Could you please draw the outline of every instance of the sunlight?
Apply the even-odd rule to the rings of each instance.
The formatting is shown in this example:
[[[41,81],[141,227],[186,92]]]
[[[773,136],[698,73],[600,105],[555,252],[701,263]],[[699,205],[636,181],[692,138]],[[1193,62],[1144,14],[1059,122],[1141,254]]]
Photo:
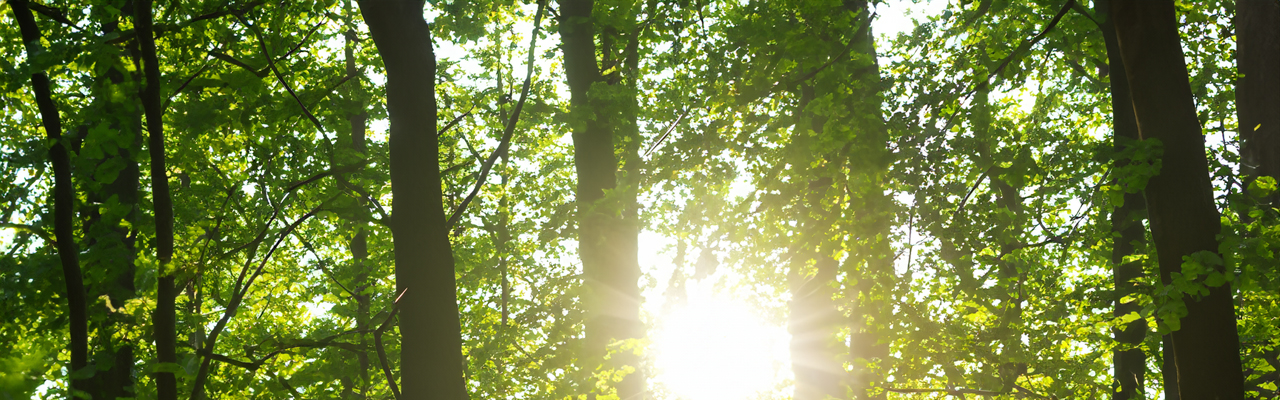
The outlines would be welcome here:
[[[775,389],[782,380],[782,375],[789,370],[787,335],[784,328],[767,323],[741,303],[711,296],[698,296],[691,292],[688,304],[674,310],[660,321],[654,340],[656,379],[674,392],[680,399],[697,400],[735,400],[756,398],[757,394]]]

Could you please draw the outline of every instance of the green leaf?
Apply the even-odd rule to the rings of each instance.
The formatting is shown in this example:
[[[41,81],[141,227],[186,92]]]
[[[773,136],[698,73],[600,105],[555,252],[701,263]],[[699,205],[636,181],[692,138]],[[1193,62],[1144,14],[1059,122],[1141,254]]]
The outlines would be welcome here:
[[[1260,176],[1250,183],[1248,190],[1249,194],[1257,198],[1263,198],[1269,196],[1277,190],[1277,182],[1274,177],[1266,176]]]

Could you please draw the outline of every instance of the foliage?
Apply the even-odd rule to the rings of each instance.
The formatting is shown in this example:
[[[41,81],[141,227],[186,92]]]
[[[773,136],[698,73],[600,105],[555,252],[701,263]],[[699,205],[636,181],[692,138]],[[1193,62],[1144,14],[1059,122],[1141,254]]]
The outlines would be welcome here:
[[[1275,396],[1277,382],[1280,215],[1275,206],[1276,179],[1241,176],[1234,107],[1233,2],[1181,3],[1182,34],[1222,219],[1219,253],[1190,256],[1170,286],[1157,280],[1153,248],[1130,257],[1144,264],[1140,314],[1112,317],[1110,212],[1161,170],[1159,143],[1143,140],[1118,152],[1111,149],[1108,58],[1092,10],[1056,1],[952,1],[899,35],[882,35],[861,48],[857,37],[875,33],[865,22],[907,6],[897,3],[856,10],[855,1],[657,1],[647,12],[642,1],[597,1],[597,25],[636,33],[638,63],[632,88],[600,88],[602,99],[634,95],[640,142],[617,146],[639,163],[625,172],[642,202],[641,228],[670,240],[676,274],[641,279],[652,287],[676,290],[687,280],[713,279],[783,322],[797,281],[817,275],[819,259],[838,261],[838,274],[823,282],[843,324],[829,340],[842,345],[841,367],[880,377],[866,393],[908,397],[905,388],[977,389],[1002,398],[1078,397],[1111,390],[1112,328],[1143,318],[1159,334],[1178,329],[1183,299],[1225,284],[1235,291],[1248,391],[1260,397]],[[154,371],[176,372],[181,393],[190,393],[201,362],[213,360],[205,390],[211,398],[390,398],[372,335],[382,333],[391,372],[398,370],[400,334],[370,330],[388,320],[395,298],[394,247],[392,231],[383,63],[353,2],[165,1],[155,11],[174,205],[179,344],[177,365],[156,363],[151,324],[159,272],[138,90],[142,79],[126,0],[48,0],[35,15],[45,39],[29,54],[8,7],[0,12],[0,206],[0,391],[0,398],[67,397],[69,360],[65,287],[52,238],[52,173],[29,77],[34,70],[48,73],[73,159],[79,244],[90,304],[91,354],[104,356],[131,347],[134,398],[155,398]],[[497,149],[518,97],[528,51],[536,59],[531,88],[510,147],[451,231],[468,387],[473,398],[574,399],[594,384],[583,379],[583,320],[571,124],[556,18],[545,18],[538,48],[527,48],[537,2],[454,0],[424,4],[439,50],[438,94],[439,114],[445,214],[452,215],[477,184],[484,160]],[[1146,380],[1151,396],[1161,385],[1157,357]],[[1159,355],[1159,335],[1149,335],[1142,350]],[[869,340],[880,353],[858,353],[854,341]],[[360,113],[370,121],[362,133],[349,128]],[[353,255],[356,237],[365,242],[367,257]],[[1114,158],[1133,162],[1112,169]]]

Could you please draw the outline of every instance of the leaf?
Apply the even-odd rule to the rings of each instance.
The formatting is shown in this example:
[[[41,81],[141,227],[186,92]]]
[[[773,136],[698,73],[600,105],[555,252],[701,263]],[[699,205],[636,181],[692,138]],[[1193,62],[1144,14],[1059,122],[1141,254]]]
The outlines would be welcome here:
[[[1247,189],[1250,195],[1256,198],[1264,198],[1269,196],[1277,190],[1277,182],[1274,177],[1266,176],[1260,176],[1250,183],[1248,189]]]

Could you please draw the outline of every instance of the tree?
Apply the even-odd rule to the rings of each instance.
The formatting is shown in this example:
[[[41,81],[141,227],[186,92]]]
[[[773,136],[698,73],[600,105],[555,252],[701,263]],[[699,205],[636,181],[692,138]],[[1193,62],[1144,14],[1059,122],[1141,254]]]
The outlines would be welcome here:
[[[395,260],[398,303],[404,310],[400,323],[402,340],[400,380],[405,398],[420,398],[427,396],[449,399],[466,399],[457,301],[454,263],[443,206],[436,117],[436,62],[430,27],[422,18],[423,1],[364,0],[360,2],[361,12],[384,62],[387,78],[387,107],[391,128],[389,136],[393,199],[391,225],[396,246]]]
[[[1136,254],[1145,242],[1146,231],[1142,221],[1145,201],[1137,184],[1139,174],[1131,172],[1118,187],[1123,193],[1111,214],[1111,226],[1113,239],[1111,259],[1116,299],[1113,314],[1117,318],[1131,318],[1130,314],[1141,313],[1141,307],[1135,299],[1126,300],[1141,292],[1138,281],[1144,274],[1142,262],[1125,259]],[[1135,152],[1135,142],[1139,140],[1138,127],[1133,111],[1125,67],[1120,51],[1113,22],[1109,14],[1110,2],[1099,2],[1096,6],[1096,15],[1102,20],[1101,29],[1106,49],[1112,113],[1113,144],[1117,155],[1113,170],[1117,171],[1117,176],[1126,176],[1123,171],[1133,162],[1131,154]],[[1112,400],[1125,400],[1139,397],[1143,391],[1146,372],[1146,355],[1141,346],[1146,336],[1147,320],[1140,317],[1115,330],[1113,336],[1121,349],[1114,351],[1114,377],[1119,386],[1113,391]]]
[[[175,273],[170,265],[174,253],[173,210],[166,167],[165,138],[163,124],[163,110],[160,95],[160,72],[154,39],[151,1],[141,0],[134,7],[134,22],[136,26],[145,81],[140,93],[148,131],[148,149],[151,159],[151,186],[156,224],[156,247],[159,271],[157,284],[154,337],[158,363],[172,365],[176,364],[177,329]],[[175,375],[171,367],[157,371],[157,395],[160,400],[176,400],[179,393]]]
[[[62,118],[53,100],[48,77],[43,71],[35,70],[31,75],[31,86],[36,98],[41,120],[47,139],[53,143],[48,150],[49,158],[54,170],[53,206],[54,222],[54,238],[64,278],[69,317],[70,383],[69,397],[73,397],[87,389],[84,369],[88,366],[88,320],[85,296],[85,289],[73,224],[76,192],[72,181],[71,160],[62,132]],[[9,3],[19,26],[28,57],[34,57],[43,50],[41,34],[26,0],[17,0]]]
[[[1241,159],[1242,174],[1249,176],[1247,183],[1260,176],[1280,177],[1280,142],[1275,139],[1280,133],[1280,89],[1280,52],[1280,5],[1264,1],[1241,1],[1237,6],[1235,21],[1238,41],[1237,60],[1239,77],[1236,82],[1236,102],[1242,146]]]
[[[1243,399],[1243,382],[1232,290],[1223,275],[1233,273],[1224,269],[1218,251],[1219,214],[1214,204],[1203,138],[1193,101],[1176,24],[1177,19],[1172,2],[1115,2],[1110,8],[1127,77],[1140,136],[1144,140],[1157,139],[1163,148],[1158,175],[1151,178],[1145,189],[1153,239],[1157,250],[1162,282],[1183,292],[1170,297],[1172,301],[1183,301],[1172,336],[1173,354],[1178,371],[1179,397],[1187,399]]]
[[[621,371],[626,376],[615,386],[618,398],[628,400],[645,398],[645,380],[639,368],[639,358],[629,346],[618,347],[612,343],[643,337],[644,333],[639,317],[641,299],[637,282],[640,275],[637,242],[640,227],[636,204],[638,160],[638,141],[635,114],[635,80],[639,44],[646,25],[634,23],[635,6],[620,6],[587,0],[567,0],[560,3],[560,29],[566,77],[570,92],[575,169],[578,180],[576,191],[579,251],[583,267],[586,341],[583,368],[593,372],[609,353],[614,353],[604,369]],[[607,15],[611,21],[623,21],[618,25],[599,23]],[[607,69],[611,75],[601,75]]]

